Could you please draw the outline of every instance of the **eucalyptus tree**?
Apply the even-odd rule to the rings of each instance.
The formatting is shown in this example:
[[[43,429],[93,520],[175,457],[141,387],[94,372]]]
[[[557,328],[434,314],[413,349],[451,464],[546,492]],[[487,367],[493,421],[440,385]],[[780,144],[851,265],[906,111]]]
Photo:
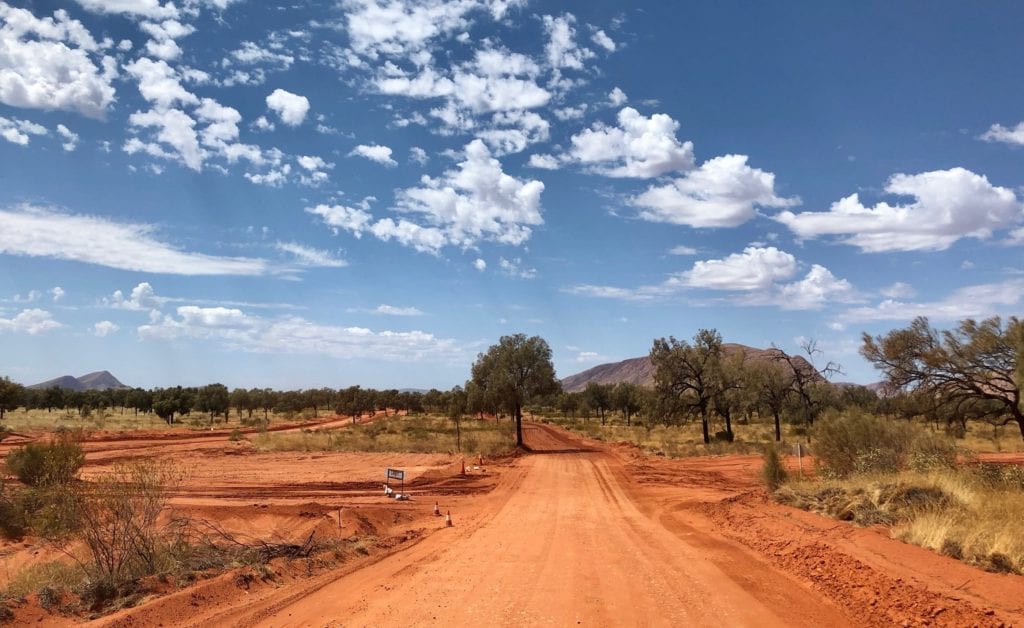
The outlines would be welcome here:
[[[0,379],[0,421],[2,421],[6,412],[14,410],[21,406],[23,402],[25,394],[25,388],[20,384],[14,382],[6,376]]]
[[[631,425],[631,417],[642,409],[643,405],[643,389],[637,385],[627,382],[620,382],[614,386],[611,392],[611,405],[622,413],[627,426]]]
[[[463,417],[467,411],[467,406],[468,396],[465,390],[456,385],[447,395],[447,417],[455,423],[457,440],[457,450],[461,453],[461,425]]]
[[[516,426],[516,446],[523,446],[522,427],[522,407],[533,397],[555,393],[560,390],[560,384],[556,377],[548,343],[538,336],[527,337],[524,333],[501,337],[498,343],[490,347],[486,353],[481,353],[473,365],[471,381],[482,388],[488,395],[492,395],[496,402],[512,411]]]
[[[657,395],[663,399],[665,406],[689,411],[701,418],[703,440],[705,444],[710,443],[709,418],[714,398],[721,384],[722,337],[715,329],[700,329],[694,337],[692,345],[685,341],[679,341],[672,337],[667,340],[663,338],[654,340],[650,356],[655,369],[655,388]]]
[[[598,412],[602,425],[606,423],[606,411],[612,407],[612,402],[611,393],[612,387],[608,385],[604,385],[594,382],[588,382],[582,394],[584,398],[590,406]]]
[[[1004,322],[998,316],[978,322],[972,319],[962,320],[955,329],[940,331],[931,326],[927,318],[919,317],[906,328],[894,330],[883,336],[872,337],[865,332],[860,354],[885,375],[887,386],[896,391],[917,391],[945,407],[953,419],[977,418],[1004,425],[1015,422],[1024,439],[1024,412],[1021,407],[1021,387],[1024,382],[1024,366],[1020,359],[1024,349],[1024,322],[1013,316]]]
[[[796,404],[808,427],[813,427],[814,421],[834,399],[835,393],[834,388],[828,381],[832,376],[843,373],[841,365],[830,360],[819,368],[815,363],[822,353],[814,339],[801,342],[801,348],[806,357],[790,354],[773,346],[770,352],[770,359],[785,366],[788,372],[792,373],[792,391]]]
[[[777,361],[764,361],[749,370],[749,384],[755,392],[759,409],[765,410],[772,415],[774,422],[774,437],[776,442],[781,442],[781,416],[794,392],[793,375],[791,370],[786,363]]]

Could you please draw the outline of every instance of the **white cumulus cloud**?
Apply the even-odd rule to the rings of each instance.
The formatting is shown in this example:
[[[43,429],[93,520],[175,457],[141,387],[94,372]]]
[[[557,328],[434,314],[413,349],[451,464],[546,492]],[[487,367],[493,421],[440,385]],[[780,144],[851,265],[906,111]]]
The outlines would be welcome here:
[[[273,91],[266,99],[267,107],[277,114],[283,123],[290,126],[298,126],[303,122],[310,108],[309,100],[304,96],[298,95],[279,88]]]
[[[32,335],[37,335],[53,329],[64,327],[59,321],[54,320],[50,312],[36,308],[22,310],[11,319],[0,318],[0,332],[25,333]]]
[[[675,135],[680,125],[667,114],[655,114],[646,118],[630,106],[618,112],[617,125],[613,127],[598,123],[571,138],[572,147],[569,154],[571,158],[592,168],[595,172],[612,177],[650,178],[674,171],[683,171],[691,169],[694,163],[693,145],[690,141],[680,142]]]
[[[726,155],[707,160],[698,168],[692,170],[664,185],[653,185],[630,201],[640,209],[639,217],[654,222],[664,222],[695,227],[735,227],[753,218],[756,214],[755,207],[786,207],[799,203],[798,199],[781,198],[775,194],[775,174],[747,166],[747,155]]]
[[[397,162],[391,157],[392,153],[392,148],[382,145],[361,145],[356,146],[349,155],[359,156],[390,167],[396,166]]]
[[[103,118],[115,97],[113,82],[118,74],[116,59],[105,54],[82,23],[72,19],[64,9],[55,11],[52,17],[37,18],[29,11],[0,1],[0,102],[13,107],[71,111],[93,118]]]
[[[987,239],[993,232],[1021,223],[1024,207],[1011,189],[992,185],[985,176],[958,167],[912,175],[896,174],[890,178],[885,188],[887,194],[913,197],[914,201],[892,204],[880,202],[871,207],[864,205],[856,193],[834,203],[828,211],[795,213],[785,210],[775,218],[802,239],[830,235],[839,236],[842,243],[853,245],[866,252],[945,250],[961,238]]]
[[[834,302],[848,303],[862,300],[848,280],[835,277],[825,266],[813,264],[803,278],[796,279],[800,265],[793,255],[773,247],[751,247],[722,258],[696,261],[689,270],[673,274],[659,284],[645,285],[634,288],[585,284],[568,287],[565,292],[586,296],[632,301],[650,301],[668,298],[688,290],[700,289],[732,293],[729,300],[739,305],[773,305],[782,309],[797,310],[817,309]]]
[[[43,136],[48,134],[47,128],[27,120],[19,119],[12,119],[0,116],[0,136],[7,141],[18,145],[25,146],[30,143],[30,136]]]

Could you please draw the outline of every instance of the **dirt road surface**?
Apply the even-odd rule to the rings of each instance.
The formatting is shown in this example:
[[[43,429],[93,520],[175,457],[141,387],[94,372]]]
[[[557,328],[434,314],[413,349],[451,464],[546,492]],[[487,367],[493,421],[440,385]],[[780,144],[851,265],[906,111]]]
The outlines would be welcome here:
[[[757,564],[744,574],[728,574],[701,547],[670,531],[640,511],[617,476],[616,458],[597,452],[581,452],[579,443],[542,426],[527,427],[529,443],[535,452],[559,452],[525,457],[486,511],[450,530],[445,530],[411,550],[367,568],[265,616],[239,617],[266,626],[557,625],[706,625],[717,624],[775,626],[799,624],[844,626],[849,622],[833,605],[780,573],[774,583],[756,581]]]
[[[637,454],[633,449],[588,442],[551,426],[535,424],[525,428],[531,453],[504,470],[494,490],[456,509],[454,529],[436,526],[420,543],[341,577],[326,577],[231,606],[195,621],[264,626],[310,626],[585,625],[878,626],[901,625],[1000,626],[1024,621],[1020,599],[1024,578],[989,574],[888,538],[883,531],[859,529],[768,503],[752,478],[756,459],[723,458],[719,464],[697,461],[662,461]]]

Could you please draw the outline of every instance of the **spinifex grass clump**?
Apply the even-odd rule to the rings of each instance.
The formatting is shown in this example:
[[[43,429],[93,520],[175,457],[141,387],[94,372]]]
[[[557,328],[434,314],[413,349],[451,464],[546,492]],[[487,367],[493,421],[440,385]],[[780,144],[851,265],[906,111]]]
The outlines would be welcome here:
[[[861,413],[828,416],[814,426],[813,452],[823,480],[788,483],[775,493],[778,501],[857,524],[889,526],[894,537],[992,571],[1019,573],[1024,570],[1024,469],[1007,465],[965,464],[957,467],[957,449],[948,435]]]
[[[774,491],[787,481],[787,473],[782,459],[776,446],[772,445],[768,445],[765,449],[764,454],[764,461],[762,469],[762,478],[769,490]]]

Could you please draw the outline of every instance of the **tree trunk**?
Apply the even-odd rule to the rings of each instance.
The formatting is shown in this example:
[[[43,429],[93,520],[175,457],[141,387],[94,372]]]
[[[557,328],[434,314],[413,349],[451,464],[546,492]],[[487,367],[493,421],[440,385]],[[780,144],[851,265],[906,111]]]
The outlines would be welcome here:
[[[514,418],[516,425],[516,431],[517,447],[523,447],[522,422],[521,406],[517,403],[514,408]]]
[[[778,411],[773,411],[774,420],[775,438],[775,442],[781,442],[781,434],[780,415]]]
[[[461,418],[460,420],[456,420],[457,436],[457,450],[461,453]]]
[[[733,442],[734,438],[731,422],[731,412],[724,412],[723,416],[725,420],[725,429],[727,436],[729,442]]]
[[[708,421],[706,414],[702,414],[701,418],[702,424],[702,428],[703,440],[704,444],[710,444],[709,428]]]

